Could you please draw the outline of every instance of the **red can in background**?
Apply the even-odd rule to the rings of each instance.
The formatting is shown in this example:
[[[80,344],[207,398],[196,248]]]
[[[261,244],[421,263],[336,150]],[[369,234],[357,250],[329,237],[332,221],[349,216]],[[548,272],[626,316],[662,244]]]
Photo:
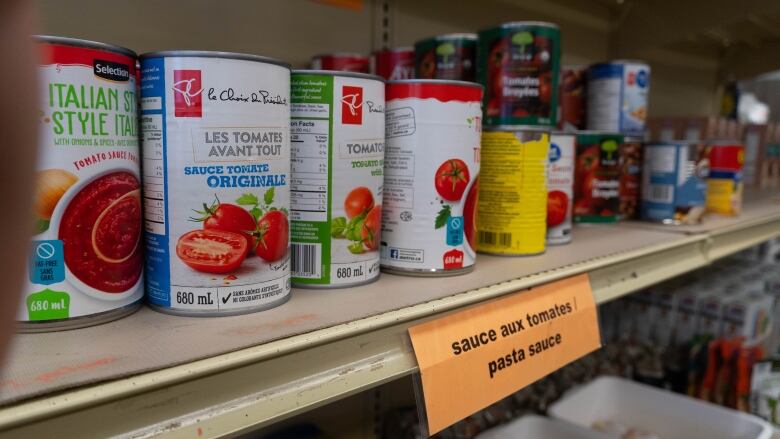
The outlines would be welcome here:
[[[743,177],[742,172],[745,158],[744,147],[741,143],[733,141],[719,141],[708,144],[706,153],[709,160],[710,169],[707,181],[706,202],[707,211],[727,215],[738,215],[741,211],[743,188]]]
[[[620,170],[619,183],[619,196],[620,200],[619,209],[619,219],[636,219],[639,215],[640,185],[641,181],[642,159],[642,139],[637,137],[632,137],[626,136],[619,148],[619,166]]]
[[[357,53],[333,53],[329,54],[323,54],[312,57],[311,62],[311,68],[317,70],[325,70],[344,71],[364,73],[369,73],[369,66],[370,62],[368,57]]]
[[[560,118],[558,125],[559,129],[566,131],[584,130],[586,125],[585,110],[585,87],[587,75],[587,70],[581,66],[565,66],[561,69],[559,110]]]
[[[378,75],[388,80],[393,80],[410,79],[414,78],[415,58],[414,48],[410,47],[385,49],[372,53],[370,61],[371,73]]]

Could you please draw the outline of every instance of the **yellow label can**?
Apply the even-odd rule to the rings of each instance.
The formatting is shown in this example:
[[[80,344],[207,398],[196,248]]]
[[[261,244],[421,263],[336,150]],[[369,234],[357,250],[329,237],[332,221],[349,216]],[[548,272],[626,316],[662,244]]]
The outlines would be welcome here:
[[[477,247],[479,252],[508,255],[530,255],[543,253],[545,249],[547,196],[546,173],[550,136],[548,131],[529,127],[483,131],[481,143],[481,169],[477,221],[478,234]]]

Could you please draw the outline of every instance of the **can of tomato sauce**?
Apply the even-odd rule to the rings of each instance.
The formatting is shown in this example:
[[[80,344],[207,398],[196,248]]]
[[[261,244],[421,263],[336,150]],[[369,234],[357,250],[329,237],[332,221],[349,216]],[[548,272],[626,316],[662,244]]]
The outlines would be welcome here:
[[[486,126],[511,125],[553,126],[557,123],[558,89],[560,56],[560,32],[557,25],[544,22],[511,22],[479,32],[479,44],[477,68],[477,81],[485,86],[484,109]]]
[[[573,212],[575,222],[588,224],[607,223],[612,223],[617,221],[619,217],[620,195],[620,183],[619,149],[624,137],[620,134],[590,131],[582,131],[577,134],[577,140],[575,172],[575,201]]]
[[[213,316],[246,313],[274,307],[288,300],[290,293],[289,211],[290,207],[290,66],[284,63],[260,56],[222,52],[190,51],[165,51],[142,54],[141,129],[143,150],[147,299],[153,308],[167,313],[194,316]]]
[[[550,146],[547,173],[547,243],[553,245],[570,243],[572,239],[572,217],[575,151],[576,137],[573,133],[559,132],[552,132],[550,139]]]
[[[644,145],[642,180],[642,200],[640,209],[641,219],[668,224],[695,224],[700,222],[705,211],[705,201],[709,163],[705,148],[699,144],[680,141],[671,142],[652,142]]]
[[[315,288],[330,288],[360,285],[377,280],[380,273],[379,250],[382,210],[385,121],[385,93],[384,80],[377,76],[358,73],[308,70],[295,70],[292,75],[291,143],[292,153],[291,196],[292,279],[295,286]]]
[[[587,102],[587,130],[600,130],[640,136],[644,133],[647,118],[650,82],[650,66],[642,61],[625,61],[624,60],[594,64],[588,69],[587,80],[588,97]]]
[[[412,47],[397,48],[385,49],[372,53],[370,60],[371,73],[382,77],[388,80],[410,79],[414,77],[414,59],[415,53]]]
[[[550,145],[550,132],[542,127],[486,127],[481,139],[481,171],[477,217],[477,246],[478,252],[512,256],[534,255],[545,252],[547,204],[546,171]]]
[[[332,53],[313,56],[310,63],[311,68],[317,70],[328,70],[343,71],[363,73],[369,73],[370,67],[370,58],[358,53]]]
[[[706,200],[706,208],[709,212],[726,215],[737,215],[741,212],[743,191],[743,167],[745,159],[744,146],[738,141],[716,141],[708,144],[707,147],[710,169],[707,181]]]
[[[473,269],[475,261],[476,210],[480,164],[481,105],[482,87],[475,83],[461,81],[417,79],[404,81],[390,81],[387,86],[385,185],[382,227],[381,258],[382,270],[393,273],[417,276],[445,276],[463,274]]]
[[[416,77],[426,79],[440,79],[470,81],[474,81],[476,77],[477,35],[469,33],[453,33],[433,37],[418,41],[414,44],[415,55]]]
[[[619,162],[620,172],[619,195],[620,199],[619,212],[619,219],[623,220],[628,219],[635,219],[639,217],[640,188],[642,164],[642,139],[638,137],[625,136],[623,142],[619,147]]]
[[[586,92],[586,84],[587,70],[579,66],[564,66],[561,70],[559,110],[559,116],[560,120],[558,124],[559,129],[566,131],[571,131],[584,130],[586,126],[585,112]]]
[[[136,93],[136,54],[128,49],[96,42],[57,37],[35,36],[41,55],[39,70],[39,152],[34,199],[36,218],[29,250],[28,271],[22,300],[17,313],[18,329],[24,333],[79,328],[113,320],[137,310],[143,295],[142,225],[141,190]]]

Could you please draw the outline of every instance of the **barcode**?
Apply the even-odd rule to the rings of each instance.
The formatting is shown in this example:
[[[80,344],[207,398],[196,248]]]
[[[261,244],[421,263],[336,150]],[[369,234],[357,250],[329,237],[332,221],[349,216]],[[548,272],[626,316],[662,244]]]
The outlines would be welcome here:
[[[673,185],[668,185],[651,184],[653,185],[648,185],[646,190],[645,199],[650,202],[661,203],[673,203]]]
[[[478,243],[483,244],[495,246],[510,247],[512,246],[512,233],[501,233],[486,231],[478,231]]]
[[[302,244],[292,243],[292,260],[291,268],[293,277],[306,278],[320,278],[320,244]]]

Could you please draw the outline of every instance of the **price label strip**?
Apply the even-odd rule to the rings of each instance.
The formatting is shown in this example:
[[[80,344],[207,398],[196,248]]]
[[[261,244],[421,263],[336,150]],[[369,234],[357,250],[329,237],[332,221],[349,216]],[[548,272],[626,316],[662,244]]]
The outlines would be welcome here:
[[[584,274],[526,290],[428,322],[410,328],[409,332],[420,370],[429,433],[434,434],[477,411],[509,395],[573,361],[599,348],[601,343],[596,304],[592,292],[588,276]]]

